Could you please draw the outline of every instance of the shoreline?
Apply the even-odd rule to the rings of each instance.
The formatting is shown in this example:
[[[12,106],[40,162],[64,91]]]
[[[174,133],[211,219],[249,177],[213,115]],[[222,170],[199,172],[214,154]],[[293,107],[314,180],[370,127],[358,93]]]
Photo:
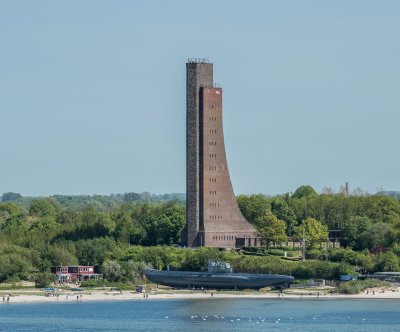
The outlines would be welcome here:
[[[5,290],[0,292],[0,304],[25,303],[60,303],[93,302],[134,301],[169,300],[215,299],[265,299],[270,300],[274,299],[279,300],[290,299],[313,300],[348,299],[369,300],[374,299],[385,300],[400,300],[400,291],[393,292],[391,291],[380,292],[376,291],[374,296],[372,293],[365,293],[349,295],[343,294],[329,294],[325,295],[312,294],[286,294],[280,295],[277,293],[242,293],[226,293],[217,291],[204,293],[205,292],[165,292],[155,293],[149,292],[147,298],[141,293],[137,293],[130,291],[114,292],[100,291],[98,290],[72,294],[65,292],[55,293],[54,296],[45,296],[45,293],[31,294],[26,294],[20,291],[9,291]],[[8,292],[11,296],[9,302],[7,302]]]

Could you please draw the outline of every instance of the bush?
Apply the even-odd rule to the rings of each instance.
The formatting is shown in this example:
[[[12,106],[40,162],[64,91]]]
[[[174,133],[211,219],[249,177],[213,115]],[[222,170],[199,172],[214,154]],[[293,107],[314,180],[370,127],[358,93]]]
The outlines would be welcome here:
[[[390,283],[372,279],[366,279],[368,280],[356,281],[350,281],[341,283],[337,289],[337,292],[343,294],[358,294],[368,288],[377,287],[386,287],[390,286]]]
[[[111,282],[103,279],[104,280],[94,280],[82,281],[81,283],[81,287],[93,288],[106,287],[111,287],[116,289],[117,290],[124,290],[131,289],[133,288],[133,284],[129,283]]]
[[[306,257],[309,259],[325,259],[326,255],[326,251],[321,249],[311,249],[306,251]]]
[[[21,279],[25,279],[32,269],[32,266],[27,256],[26,250],[19,252],[16,249],[15,252],[10,253],[0,250],[0,282],[4,281],[9,280],[17,281]]]
[[[328,258],[330,261],[339,262],[344,262],[350,264],[355,265],[357,261],[361,260],[358,256],[358,254],[349,248],[336,248],[338,249],[333,249],[329,250],[328,254]]]
[[[34,278],[35,282],[35,286],[38,288],[41,288],[46,287],[53,283],[55,281],[56,277],[54,274],[46,272],[41,272],[43,273],[37,273]]]
[[[266,252],[269,254],[275,256],[284,256],[284,251],[280,249],[271,249]]]
[[[347,281],[349,282],[344,282],[340,284],[337,290],[339,293],[344,294],[358,294],[364,289],[360,283],[361,282],[355,281]]]

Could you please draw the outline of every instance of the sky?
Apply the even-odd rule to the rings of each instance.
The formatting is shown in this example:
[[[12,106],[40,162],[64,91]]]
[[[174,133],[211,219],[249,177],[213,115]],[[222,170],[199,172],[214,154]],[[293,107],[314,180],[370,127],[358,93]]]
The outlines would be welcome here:
[[[393,0],[284,1],[250,0],[204,0],[200,1],[156,0],[86,0],[42,1],[0,0],[0,193],[12,191],[25,195],[80,194],[103,194],[146,191],[156,193],[186,192],[185,125],[186,118],[185,63],[188,58],[208,58],[214,65],[214,79],[224,90],[223,106],[225,142],[231,178],[236,194],[264,193],[270,195],[292,192],[301,185],[310,185],[320,192],[323,187],[338,188],[348,182],[350,189],[360,187],[374,194],[377,188],[400,190],[399,164],[400,84],[400,2]]]

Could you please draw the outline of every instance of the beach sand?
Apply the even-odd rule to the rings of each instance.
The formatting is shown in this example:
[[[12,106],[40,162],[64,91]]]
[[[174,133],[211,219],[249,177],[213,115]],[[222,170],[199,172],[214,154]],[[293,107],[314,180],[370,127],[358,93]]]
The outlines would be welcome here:
[[[255,299],[280,299],[284,298],[293,299],[319,299],[323,300],[328,299],[400,299],[400,288],[384,289],[375,288],[360,294],[354,295],[332,294],[319,290],[318,292],[314,290],[310,290],[294,293],[289,290],[285,291],[283,295],[280,295],[276,292],[247,292],[209,291],[205,292],[197,291],[152,291],[147,293],[149,297],[144,297],[143,293],[137,293],[130,291],[124,291],[120,292],[103,290],[85,291],[77,293],[68,291],[59,292],[49,296],[45,296],[45,292],[30,290],[12,290],[8,291],[4,290],[0,290],[0,304],[15,303],[72,302],[101,301],[126,301],[130,300],[143,301],[158,299]],[[11,294],[9,302],[6,299]]]

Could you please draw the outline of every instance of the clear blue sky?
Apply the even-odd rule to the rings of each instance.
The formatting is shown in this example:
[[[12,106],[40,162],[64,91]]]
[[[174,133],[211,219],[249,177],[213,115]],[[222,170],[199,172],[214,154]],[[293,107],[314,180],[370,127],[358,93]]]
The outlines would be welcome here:
[[[154,193],[185,192],[185,63],[188,57],[207,57],[214,63],[215,79],[224,89],[224,129],[229,167],[235,192],[276,194],[293,191],[302,184],[311,184],[318,192],[325,186],[336,189],[347,181],[351,187],[362,187],[372,193],[380,186],[388,190],[400,190],[399,164],[400,84],[400,1],[296,1],[215,1],[150,1],[80,1],[35,1],[1,0],[0,8],[0,192],[14,191],[26,195],[70,194],[101,194],[150,191]]]

